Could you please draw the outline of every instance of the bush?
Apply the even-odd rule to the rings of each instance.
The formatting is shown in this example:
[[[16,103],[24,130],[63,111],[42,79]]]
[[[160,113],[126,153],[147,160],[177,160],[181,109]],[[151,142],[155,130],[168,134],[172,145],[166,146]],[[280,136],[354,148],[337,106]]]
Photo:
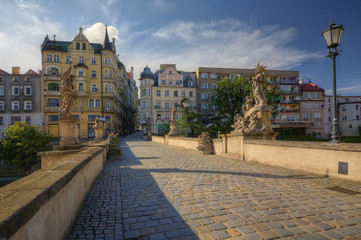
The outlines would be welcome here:
[[[112,156],[119,156],[121,155],[121,151],[119,147],[119,143],[118,134],[111,133],[110,135],[109,133],[109,155]]]
[[[40,163],[40,157],[36,155],[39,151],[50,150],[50,144],[51,138],[43,134],[42,133],[39,127],[23,122],[17,122],[13,125],[9,126],[4,130],[3,135],[4,139],[0,141],[0,158],[5,160],[5,165],[11,165],[24,170],[28,170],[34,165]]]
[[[202,132],[201,135],[198,136],[198,145],[197,150],[203,154],[211,154],[213,153],[212,142],[208,132]]]

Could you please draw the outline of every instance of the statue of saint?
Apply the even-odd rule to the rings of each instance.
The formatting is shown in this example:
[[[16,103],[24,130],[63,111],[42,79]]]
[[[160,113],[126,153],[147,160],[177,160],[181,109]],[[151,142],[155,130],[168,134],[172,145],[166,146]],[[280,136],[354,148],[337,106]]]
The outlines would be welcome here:
[[[95,128],[100,128],[101,126],[101,122],[99,118],[100,117],[96,117],[95,122]]]
[[[71,67],[69,67],[69,69],[65,72],[63,74],[61,78],[61,89],[62,101],[61,110],[60,114],[64,116],[71,116],[70,112],[74,106],[76,102],[76,97],[73,90],[74,88],[73,81],[71,77]]]
[[[257,75],[253,78],[252,79],[252,85],[253,93],[255,100],[255,105],[258,106],[267,106],[267,101],[264,94],[263,90],[264,78],[264,74],[266,70],[266,66],[260,65],[258,62],[255,69],[255,74]]]

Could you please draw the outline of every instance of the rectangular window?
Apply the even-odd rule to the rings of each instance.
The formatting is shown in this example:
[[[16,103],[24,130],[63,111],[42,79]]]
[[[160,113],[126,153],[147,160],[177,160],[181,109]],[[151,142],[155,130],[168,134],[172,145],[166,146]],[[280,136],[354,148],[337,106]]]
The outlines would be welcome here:
[[[307,109],[312,108],[312,103],[305,103],[304,107],[305,105],[305,108],[309,108]]]
[[[112,84],[109,84],[109,92],[112,93]]]
[[[359,105],[356,105],[356,110],[359,110]],[[1,95],[1,94],[0,93],[0,95]]]
[[[95,106],[96,108],[100,108],[100,99],[96,99],[95,102]]]
[[[169,96],[169,90],[165,90],[165,96]]]
[[[208,74],[206,73],[201,73],[201,78],[208,78]]]
[[[5,105],[4,101],[0,101],[0,110],[4,110],[5,109]]]
[[[201,99],[208,99],[208,94],[201,94]]]
[[[156,96],[161,96],[161,90],[157,90],[156,92]]]
[[[0,116],[0,125],[1,125],[5,124],[3,122],[3,118],[4,117]]]
[[[59,115],[48,115],[48,121],[55,122],[59,121]]]
[[[190,91],[189,93],[189,97],[193,97],[193,91]]]
[[[32,102],[30,101],[24,101],[24,110],[31,110],[32,108]]]
[[[108,63],[107,58],[108,57],[104,57],[104,63],[107,64]]]
[[[173,80],[169,80],[169,85],[173,85]]]
[[[79,92],[83,92],[84,90],[84,84],[83,83],[79,83],[78,87],[79,86],[79,88],[78,88]]]
[[[78,70],[78,75],[79,77],[83,77],[83,69],[81,68],[79,69]]]
[[[109,58],[109,64],[113,63],[112,62],[112,58],[110,56]]]
[[[4,86],[0,86],[0,96],[3,96],[4,94]]]
[[[71,63],[71,56],[66,56],[66,63]]]
[[[48,103],[47,106],[52,107],[59,107],[59,99],[48,99]]]
[[[165,114],[165,120],[170,120],[170,114]]]
[[[91,77],[93,78],[96,78],[96,71],[92,71],[91,75],[92,73]]]
[[[180,85],[180,81],[178,79],[176,82],[176,85]]]
[[[217,89],[217,84],[211,84],[211,89]]]
[[[30,124],[31,122],[31,116],[26,116],[26,123]]]
[[[217,78],[217,74],[210,74],[210,78],[215,79]]]
[[[208,109],[208,107],[209,109],[208,104],[201,104],[201,109]]]
[[[20,106],[19,101],[12,101],[12,110],[20,110]]]
[[[89,99],[89,108],[94,108],[94,99]]]
[[[183,91],[182,90],[181,95],[185,97],[186,95],[185,91]]]
[[[106,69],[104,72],[104,77],[107,77],[108,76],[107,71]]]
[[[110,122],[111,120],[111,116],[107,115],[106,114],[106,118],[105,118],[107,122]]]
[[[146,89],[142,89],[141,94],[142,98],[144,96],[146,96]]]
[[[305,112],[304,117],[306,119],[311,119],[312,117],[312,113],[310,112]]]
[[[174,91],[174,97],[177,97],[178,95],[178,91]]]
[[[77,63],[84,64],[84,57],[83,56],[79,56],[79,62]]]
[[[76,49],[80,49],[80,43],[76,43]]]
[[[12,89],[12,95],[17,95],[15,96],[19,95],[19,86],[13,86]]]
[[[312,98],[312,94],[310,93],[306,93],[306,98]]]
[[[88,121],[95,121],[96,119],[96,117],[101,117],[98,115],[88,115]]]
[[[91,60],[91,64],[96,64],[96,57],[92,57]]]
[[[21,117],[19,116],[11,116],[10,120],[11,118],[11,125],[15,124],[17,121],[21,121]]]
[[[347,120],[347,116],[342,116],[342,120],[345,121]]]
[[[314,98],[316,98],[316,99],[320,97],[320,94],[318,93],[314,93]]]
[[[320,103],[315,103],[315,108],[322,108],[324,106]]]
[[[160,109],[161,109],[161,103],[157,103],[155,107],[155,108]]]
[[[32,95],[31,88],[31,86],[25,86],[25,95],[28,96]]]
[[[59,61],[59,55],[54,55],[54,62],[58,63]]]
[[[109,78],[113,77],[112,76],[112,71],[110,69],[109,74]]]
[[[19,78],[18,77],[13,77],[12,81],[17,81],[15,82],[19,81]]]
[[[85,50],[86,48],[86,44],[84,42],[82,45],[82,49]]]
[[[144,109],[146,108],[146,102],[144,100],[141,104],[141,108]]]
[[[148,107],[150,110],[151,106],[151,101],[148,101]]]
[[[92,92],[97,92],[97,85],[96,84],[92,84],[91,86]]]
[[[321,117],[321,113],[319,112],[315,112],[314,117],[315,115],[315,119],[320,119]]]
[[[206,83],[202,83],[201,86],[202,89],[208,89],[208,84]]]
[[[47,57],[47,62],[52,62],[52,55],[48,54]]]
[[[165,108],[168,109],[170,108],[170,104],[169,103],[165,103]]]
[[[166,80],[162,80],[162,85],[166,85]]]

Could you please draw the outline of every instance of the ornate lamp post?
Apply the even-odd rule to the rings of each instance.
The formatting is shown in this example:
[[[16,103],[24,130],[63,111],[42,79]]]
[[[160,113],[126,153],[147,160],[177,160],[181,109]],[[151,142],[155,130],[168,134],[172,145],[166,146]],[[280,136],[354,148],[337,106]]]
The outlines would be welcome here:
[[[187,113],[189,105],[189,102],[185,101],[184,100],[183,105],[185,109],[185,137],[187,137]]]
[[[329,54],[326,56],[331,58],[332,62],[332,89],[333,111],[333,119],[331,133],[331,139],[330,143],[339,143],[339,136],[340,138],[339,127],[337,110],[336,91],[336,74],[335,59],[339,52],[338,48],[340,40],[341,37],[344,29],[342,25],[338,26],[336,26],[332,21],[329,27],[325,31],[321,32],[326,42],[327,46],[328,49],[329,47]]]

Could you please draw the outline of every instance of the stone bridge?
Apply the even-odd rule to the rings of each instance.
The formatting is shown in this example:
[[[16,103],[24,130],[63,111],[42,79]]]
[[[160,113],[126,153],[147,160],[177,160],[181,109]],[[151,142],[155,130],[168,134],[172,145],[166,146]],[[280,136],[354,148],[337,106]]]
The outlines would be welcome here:
[[[141,135],[137,134],[121,139],[121,147],[123,155],[121,159],[108,161],[92,188],[74,225],[68,239],[232,239],[361,239],[361,185],[356,183],[263,164],[236,160],[215,155],[201,155],[195,150],[189,150],[142,140]]]

